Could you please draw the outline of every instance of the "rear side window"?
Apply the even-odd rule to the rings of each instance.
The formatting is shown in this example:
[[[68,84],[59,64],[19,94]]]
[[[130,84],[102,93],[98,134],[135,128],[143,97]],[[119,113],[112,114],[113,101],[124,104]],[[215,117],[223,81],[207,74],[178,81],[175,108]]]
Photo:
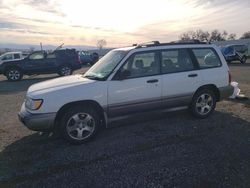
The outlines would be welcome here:
[[[221,66],[221,62],[218,56],[214,50],[210,49],[194,49],[192,50],[198,62],[200,68],[203,69],[208,68],[219,67]]]
[[[14,54],[14,59],[20,59],[20,57],[21,59],[20,54]]]
[[[185,49],[180,49],[178,50],[173,50],[163,51],[161,55],[162,55],[162,73],[172,73],[177,72],[190,71],[194,69],[194,66],[187,50]]]

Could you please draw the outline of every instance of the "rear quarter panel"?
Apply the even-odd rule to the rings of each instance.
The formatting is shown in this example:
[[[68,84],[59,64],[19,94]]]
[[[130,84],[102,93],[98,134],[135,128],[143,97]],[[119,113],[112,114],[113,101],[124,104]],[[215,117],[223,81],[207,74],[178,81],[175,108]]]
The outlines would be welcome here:
[[[202,85],[213,84],[217,86],[217,88],[222,87],[228,86],[229,84],[229,77],[228,73],[229,69],[227,65],[227,63],[223,55],[218,47],[214,46],[214,48],[219,57],[222,64],[222,66],[221,67],[209,68],[205,69],[201,69],[200,72],[202,76]]]

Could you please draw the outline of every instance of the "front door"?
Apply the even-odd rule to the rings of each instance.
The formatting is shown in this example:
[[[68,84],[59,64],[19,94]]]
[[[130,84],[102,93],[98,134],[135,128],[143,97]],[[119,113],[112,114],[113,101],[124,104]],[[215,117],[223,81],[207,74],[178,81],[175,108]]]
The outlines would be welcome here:
[[[150,52],[136,53],[129,57],[128,59],[120,69],[120,73],[125,71],[129,73],[127,77],[121,80],[114,79],[109,81],[108,90],[108,116],[111,117],[118,116],[155,109],[161,107],[161,87],[162,83],[160,71],[159,53],[150,51]]]

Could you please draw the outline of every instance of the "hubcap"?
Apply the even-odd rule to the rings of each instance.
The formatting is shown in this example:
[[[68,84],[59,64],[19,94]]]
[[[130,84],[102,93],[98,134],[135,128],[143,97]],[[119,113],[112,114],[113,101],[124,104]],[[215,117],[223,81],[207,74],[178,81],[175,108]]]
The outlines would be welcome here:
[[[204,115],[208,114],[212,109],[213,105],[213,99],[210,94],[203,94],[199,97],[198,98],[196,102],[196,110],[199,114]]]
[[[66,76],[69,75],[70,75],[71,71],[72,70],[68,67],[63,67],[61,70],[61,74]]]
[[[10,76],[8,77],[12,80],[18,80],[20,78],[20,74],[19,71],[15,70],[11,70],[8,75]]]
[[[85,139],[90,136],[94,132],[95,128],[95,124],[94,120],[92,116],[86,113],[77,113],[71,117],[67,123],[67,132],[70,137],[77,140],[81,140]]]

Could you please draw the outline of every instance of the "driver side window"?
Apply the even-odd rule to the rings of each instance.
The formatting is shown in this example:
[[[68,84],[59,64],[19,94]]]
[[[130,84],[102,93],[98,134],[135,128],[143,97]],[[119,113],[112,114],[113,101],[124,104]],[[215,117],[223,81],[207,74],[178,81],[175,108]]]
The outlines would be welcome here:
[[[160,73],[160,65],[157,56],[158,55],[154,52],[148,52],[144,53],[139,53],[131,56],[122,67],[121,72],[125,71],[129,72],[129,76],[126,77],[128,78],[135,78],[149,76],[155,75]]]
[[[44,53],[42,52],[36,52],[32,54],[31,54],[29,58],[30,59],[34,60],[43,59],[44,57]]]

